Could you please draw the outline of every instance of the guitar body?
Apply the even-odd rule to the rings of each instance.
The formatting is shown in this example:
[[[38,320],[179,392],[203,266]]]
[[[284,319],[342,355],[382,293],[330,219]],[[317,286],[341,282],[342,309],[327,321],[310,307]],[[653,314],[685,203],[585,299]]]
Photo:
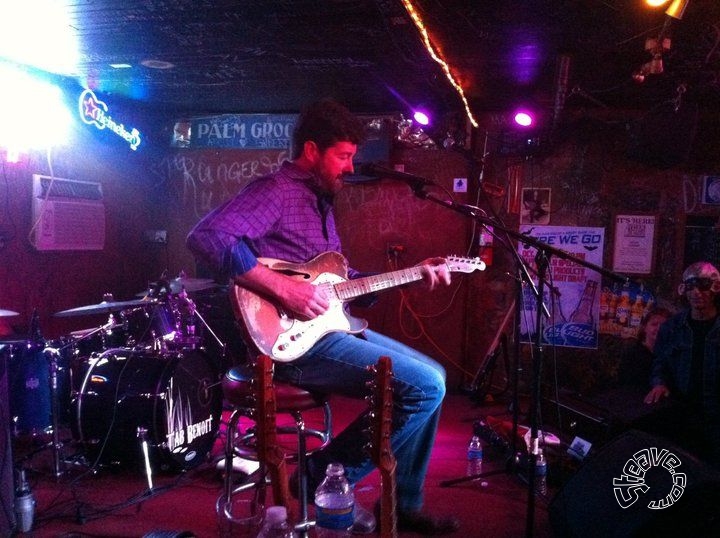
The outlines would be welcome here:
[[[311,282],[315,285],[326,285],[330,304],[328,311],[321,316],[312,320],[300,320],[283,311],[275,302],[243,287],[234,284],[232,291],[232,301],[236,316],[242,319],[246,335],[261,353],[269,355],[276,361],[285,362],[295,360],[309,350],[321,337],[330,332],[337,331],[356,333],[363,331],[368,325],[365,320],[350,315],[345,308],[345,301],[339,299],[333,291],[333,285],[347,281],[347,265],[344,257],[337,252],[326,252],[304,264],[296,264],[279,260],[261,258],[257,260],[271,269],[282,272],[294,278]]]
[[[303,264],[293,263],[275,259],[259,258],[259,262],[271,269],[283,273],[291,278],[304,281],[323,287],[330,305],[326,312],[312,320],[295,319],[291,313],[285,311],[272,299],[235,284],[231,290],[231,302],[237,319],[241,320],[246,342],[253,344],[260,353],[265,354],[280,362],[288,362],[296,359],[308,352],[319,339],[331,332],[359,333],[367,328],[367,322],[348,313],[346,306],[348,302],[360,296],[403,285],[422,279],[422,269],[418,266],[376,275],[348,280],[347,260],[338,252],[326,252]],[[478,258],[471,259],[454,257],[447,257],[446,262],[449,271],[471,272],[485,269],[485,264]]]

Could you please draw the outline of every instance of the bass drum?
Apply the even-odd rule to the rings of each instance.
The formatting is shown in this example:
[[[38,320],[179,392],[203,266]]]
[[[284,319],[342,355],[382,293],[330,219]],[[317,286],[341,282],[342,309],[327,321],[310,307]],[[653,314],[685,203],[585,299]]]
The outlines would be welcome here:
[[[204,352],[200,350],[172,353],[154,353],[144,350],[114,348],[91,356],[75,366],[80,372],[74,377],[79,383],[71,399],[72,427],[74,436],[85,448],[91,463],[119,464],[143,462],[142,431],[147,439],[151,461],[164,471],[189,469],[203,462],[213,446],[222,410],[222,391],[217,370]]]

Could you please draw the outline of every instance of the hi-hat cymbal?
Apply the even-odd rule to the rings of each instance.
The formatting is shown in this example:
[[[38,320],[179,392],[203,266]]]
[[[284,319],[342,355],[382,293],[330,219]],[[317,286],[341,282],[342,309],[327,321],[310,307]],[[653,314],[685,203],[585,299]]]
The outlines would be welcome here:
[[[0,309],[0,317],[8,317],[15,316],[19,315],[19,313],[14,311],[2,309]]]
[[[150,284],[150,287],[147,293],[157,289],[159,293],[164,291],[173,294],[179,293],[184,290],[187,292],[195,292],[218,287],[218,284],[212,279],[205,279],[185,277],[178,277],[174,279],[165,281],[161,280]]]
[[[57,317],[63,317],[109,313],[134,307],[153,304],[156,302],[151,299],[137,299],[139,300],[119,301],[102,301],[101,303],[74,308],[58,312],[53,316]]]

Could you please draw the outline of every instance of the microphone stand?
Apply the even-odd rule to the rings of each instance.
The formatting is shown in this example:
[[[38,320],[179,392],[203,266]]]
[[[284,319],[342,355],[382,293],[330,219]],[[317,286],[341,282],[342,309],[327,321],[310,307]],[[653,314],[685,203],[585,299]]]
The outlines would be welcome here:
[[[536,249],[536,258],[538,285],[534,293],[537,304],[533,360],[530,412],[530,428],[531,438],[528,465],[528,497],[526,519],[526,536],[532,536],[534,525],[534,511],[535,467],[537,460],[539,443],[538,436],[541,378],[543,359],[543,316],[550,317],[542,300],[547,269],[550,264],[550,257],[554,255],[582,266],[619,281],[630,281],[629,277],[618,274],[579,258],[532,237],[510,229],[485,215],[483,211],[476,207],[457,203],[451,200],[445,200],[425,191],[424,187],[433,184],[430,180],[405,176],[399,179],[406,180],[417,197],[427,200],[472,218],[482,225],[492,226],[495,231],[500,230],[508,237]],[[527,283],[533,284],[524,264],[515,250],[511,249],[515,254],[519,269],[522,270],[521,279]],[[517,423],[517,401],[514,405],[513,445],[515,442]],[[445,482],[440,485],[448,485],[477,477],[466,477],[463,479]],[[517,302],[516,320],[518,318],[521,302]],[[522,283],[518,284],[521,294]],[[517,390],[517,369],[515,382]]]

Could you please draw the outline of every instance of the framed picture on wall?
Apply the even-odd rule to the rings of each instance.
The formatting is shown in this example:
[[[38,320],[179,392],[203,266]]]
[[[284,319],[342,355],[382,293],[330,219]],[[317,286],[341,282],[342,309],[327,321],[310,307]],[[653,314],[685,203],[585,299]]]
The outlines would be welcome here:
[[[545,225],[550,223],[550,208],[551,188],[522,188],[522,199],[520,215],[520,222],[523,224],[530,224]]]
[[[615,215],[614,225],[613,271],[622,273],[639,274],[652,274],[655,254],[657,215]]]

